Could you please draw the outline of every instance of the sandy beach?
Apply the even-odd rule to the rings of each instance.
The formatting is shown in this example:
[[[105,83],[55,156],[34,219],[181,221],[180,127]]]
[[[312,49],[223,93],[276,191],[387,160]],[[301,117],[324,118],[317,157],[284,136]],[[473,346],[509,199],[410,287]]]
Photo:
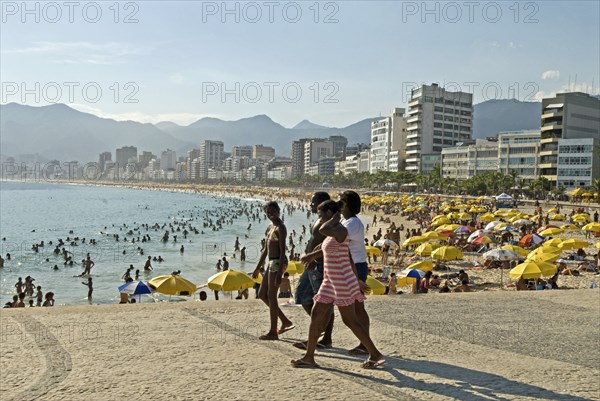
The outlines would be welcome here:
[[[286,400],[293,399],[335,400],[362,399],[395,400],[600,400],[599,365],[600,356],[599,337],[600,291],[596,290],[510,292],[506,291],[369,297],[366,304],[372,320],[372,336],[388,360],[383,369],[367,370],[360,368],[361,357],[351,356],[345,351],[357,343],[350,331],[337,319],[333,349],[318,351],[316,357],[322,368],[302,370],[290,367],[290,360],[303,354],[290,343],[305,338],[308,327],[308,317],[300,307],[291,307],[284,309],[298,327],[274,343],[256,339],[268,326],[267,308],[257,300],[85,306],[71,306],[0,311],[0,400],[76,400],[93,397],[100,400],[197,399],[247,400],[262,399]]]

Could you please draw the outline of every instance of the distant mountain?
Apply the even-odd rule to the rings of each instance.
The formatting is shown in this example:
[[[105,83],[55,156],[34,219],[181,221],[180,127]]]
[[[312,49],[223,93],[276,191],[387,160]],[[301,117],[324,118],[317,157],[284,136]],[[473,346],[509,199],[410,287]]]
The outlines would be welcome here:
[[[261,144],[275,147],[277,155],[289,155],[292,141],[302,138],[324,138],[334,135],[346,136],[349,144],[370,142],[370,124],[382,117],[368,118],[342,128],[325,127],[304,120],[291,129],[283,127],[264,114],[232,121],[227,121],[215,118],[203,118],[187,126],[183,126],[167,121],[153,125],[130,121],[119,121],[101,118],[91,114],[80,112],[62,104],[34,107],[11,103],[0,106],[0,150],[3,156],[13,156],[37,154],[48,159],[90,161],[96,161],[100,152],[107,151],[114,153],[116,148],[129,145],[137,146],[139,151],[148,150],[157,155],[167,148],[174,149],[180,157],[191,148],[198,148],[201,140],[212,139],[223,141],[227,152],[232,146]],[[540,128],[541,103],[521,102],[514,100],[486,101],[474,106],[474,139],[495,135],[502,131],[507,131]]]
[[[500,132],[505,131],[514,131],[536,129],[540,129],[541,113],[541,102],[523,102],[516,100],[505,99],[501,100],[491,100],[474,105],[473,132],[473,138],[483,138],[496,135]]]
[[[151,124],[144,124],[132,121],[119,121],[101,118],[91,114],[81,112],[62,104],[34,107],[12,103],[0,106],[0,149],[3,155],[16,155],[37,153],[50,159],[67,160],[78,160],[83,162],[96,161],[100,152],[110,151],[114,154],[115,149],[122,146],[133,145],[137,146],[139,151],[148,150],[157,153],[168,148],[177,150],[190,147],[190,145],[173,137]]]
[[[330,127],[328,127],[323,126],[310,122],[310,121],[305,119],[292,128],[293,129],[326,129]]]

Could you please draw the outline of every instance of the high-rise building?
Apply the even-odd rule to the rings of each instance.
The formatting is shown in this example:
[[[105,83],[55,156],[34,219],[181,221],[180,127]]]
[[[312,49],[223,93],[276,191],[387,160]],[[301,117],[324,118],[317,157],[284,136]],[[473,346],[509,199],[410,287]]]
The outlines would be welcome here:
[[[558,139],[557,179],[557,185],[562,185],[569,189],[580,187],[592,186],[594,179],[600,178],[600,156],[594,152],[595,147],[600,144],[600,137],[588,137],[590,138],[572,139]]]
[[[233,146],[231,152],[231,157],[245,157],[252,158],[253,156],[253,147],[248,145],[244,146]]]
[[[559,140],[584,139],[600,139],[600,99],[581,92],[572,92],[570,93],[559,93],[555,97],[542,99],[540,164],[541,174],[547,178],[554,185],[558,185],[558,174]],[[571,178],[563,178],[562,181],[569,181]]]
[[[391,111],[390,116],[374,122],[371,125],[371,159],[370,172],[374,173],[379,170],[388,171],[396,171],[403,169],[406,147],[406,118],[404,117],[405,109],[401,108],[396,108]]]
[[[498,171],[498,142],[478,139],[475,144],[457,146],[444,148],[441,152],[441,163],[442,177],[461,180],[465,180],[471,178],[476,175],[487,172],[494,172]]]
[[[195,168],[199,168],[199,164],[198,163],[194,165],[193,164],[194,160],[200,157],[200,149],[193,149],[189,151],[188,150],[186,159],[187,167],[187,178],[191,180],[191,179],[195,179],[199,176],[199,171],[194,171]]]
[[[346,155],[346,149],[348,144],[348,140],[346,137],[339,135],[335,135],[328,138],[333,144],[333,152],[332,156],[337,159],[340,160],[344,159]]]
[[[275,150],[273,147],[260,145],[256,145],[252,146],[252,158],[255,159],[260,160],[267,161],[275,157]]]
[[[305,142],[312,140],[308,138],[304,138],[292,142],[291,159],[292,157],[292,175],[296,176],[304,174],[305,148]]]
[[[472,94],[463,92],[453,92],[447,91],[436,84],[431,85],[423,85],[411,91],[411,97],[409,104],[406,133],[406,170],[415,172],[426,171],[435,163],[422,163],[424,155],[432,155],[431,160],[440,155],[443,148],[454,146],[461,143],[471,142],[473,109],[472,104]]]
[[[200,153],[199,178],[203,179],[208,178],[208,173],[209,169],[220,169],[224,158],[224,145],[222,141],[208,140],[204,140],[200,146]]]
[[[168,149],[166,150],[161,152],[160,164],[161,170],[165,171],[174,170],[175,170],[175,168],[177,163],[176,152],[172,150]]]
[[[326,139],[313,139],[308,141],[304,145],[304,174],[310,174],[308,173],[316,171],[310,167],[317,164],[322,159],[331,158],[333,154],[333,142]]]
[[[111,152],[103,152],[99,154],[98,169],[99,173],[101,173],[105,171],[105,167],[107,162],[111,162],[112,160],[112,156]]]
[[[119,169],[124,169],[126,165],[130,162],[130,159],[134,159],[137,163],[137,147],[131,146],[126,146],[116,150],[116,162]]]
[[[149,164],[150,160],[155,159],[156,159],[156,155],[149,151],[143,151],[138,157],[138,162],[140,169],[145,169]]]

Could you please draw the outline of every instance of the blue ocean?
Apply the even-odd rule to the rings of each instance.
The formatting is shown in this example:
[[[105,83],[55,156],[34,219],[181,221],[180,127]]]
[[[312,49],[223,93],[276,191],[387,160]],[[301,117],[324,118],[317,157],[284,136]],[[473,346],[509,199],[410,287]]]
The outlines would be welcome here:
[[[260,242],[269,223],[260,209],[261,201],[219,197],[207,194],[78,185],[18,182],[0,182],[0,227],[1,253],[5,260],[4,268],[0,269],[0,301],[3,306],[15,293],[15,284],[20,277],[32,276],[43,292],[54,291],[57,305],[88,303],[86,280],[78,276],[83,272],[82,261],[88,253],[95,264],[92,270],[94,304],[119,303],[118,286],[124,283],[121,278],[130,265],[141,271],[139,279],[143,280],[180,270],[182,276],[198,284],[204,284],[210,276],[216,273],[215,264],[226,252],[231,269],[252,272],[259,256]],[[302,233],[302,225],[309,225],[306,211],[297,210],[284,218],[289,232]],[[247,262],[239,262],[239,251],[236,260],[232,258],[236,236],[247,249]],[[53,253],[60,238],[65,242],[64,247],[74,262],[72,266],[65,264],[63,255]],[[161,263],[152,261],[153,271],[145,274],[142,269],[148,256],[159,257],[165,260]],[[251,207],[262,222],[237,213],[244,205]],[[220,216],[226,220],[218,231],[203,226],[205,220],[216,222]],[[187,225],[198,229],[198,235],[189,229],[185,239],[182,231]],[[166,229],[171,231],[168,242],[160,241]],[[296,236],[297,253],[304,248]],[[138,240],[148,235],[151,241],[143,242]],[[36,252],[32,247],[43,242]],[[142,302],[149,302],[150,298],[142,298]]]

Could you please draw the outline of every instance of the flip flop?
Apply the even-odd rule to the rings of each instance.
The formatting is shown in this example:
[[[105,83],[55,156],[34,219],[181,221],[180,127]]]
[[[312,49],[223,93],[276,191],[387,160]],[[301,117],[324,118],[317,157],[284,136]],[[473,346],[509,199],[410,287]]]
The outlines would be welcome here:
[[[305,342],[295,342],[297,343],[293,343],[292,345],[297,348],[302,350],[306,350],[307,348],[307,343]]]
[[[259,336],[259,340],[264,340],[275,341],[279,339],[277,334],[270,332],[269,333]]]
[[[317,344],[317,348],[328,349],[332,348],[332,343],[328,343],[318,342]]]
[[[277,330],[277,334],[282,334],[295,328],[295,325],[292,324],[292,325],[285,327],[283,327]]]
[[[296,360],[292,360],[291,363],[294,368],[318,368],[321,367],[317,364],[308,363],[300,359]]]
[[[361,366],[366,369],[375,369],[380,367],[384,365],[385,364],[385,360],[384,359],[380,359],[376,361],[375,360],[367,359]]]
[[[369,353],[367,350],[359,346],[355,347],[355,348],[348,350],[348,353],[352,355],[368,355]]]

